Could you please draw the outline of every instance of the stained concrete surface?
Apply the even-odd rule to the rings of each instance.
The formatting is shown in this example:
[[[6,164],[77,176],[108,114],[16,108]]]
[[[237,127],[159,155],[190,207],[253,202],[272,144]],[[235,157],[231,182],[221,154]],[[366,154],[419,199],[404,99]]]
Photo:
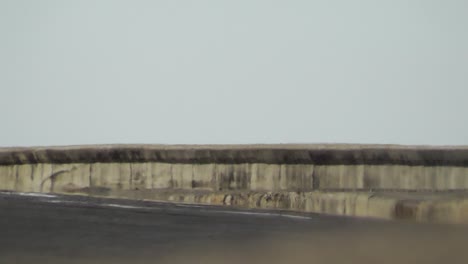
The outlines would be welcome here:
[[[278,211],[229,209],[224,207],[200,206],[88,197],[4,192],[0,194],[0,263],[198,263],[388,263],[466,263],[468,255],[465,248],[468,241],[468,227],[463,225],[414,224],[403,221],[386,221]]]
[[[105,196],[117,198],[159,200],[203,204],[237,206],[252,208],[286,209],[296,211],[391,219],[405,218],[420,221],[432,221],[458,223],[468,223],[468,167],[437,166],[365,165],[335,165],[319,166],[311,164],[259,164],[255,163],[235,164],[193,164],[152,162],[138,163],[85,163],[53,164],[47,163],[12,165],[0,165],[0,190],[27,192],[60,193]]]
[[[48,163],[57,163],[128,162],[155,162],[178,163],[195,163],[199,164],[212,163],[226,163],[230,164],[245,163],[288,164],[344,165],[354,164],[379,165],[394,164],[416,166],[468,166],[468,146],[415,146],[393,145],[335,144],[268,144],[226,145],[116,145],[91,145],[40,147],[18,147],[0,148],[0,164],[6,165],[19,164]]]
[[[321,144],[279,144],[275,145],[102,145],[53,147],[0,148],[0,189],[25,192],[60,193],[90,195],[103,195],[108,197],[146,199],[217,205],[235,205],[250,208],[272,208],[298,211],[390,219],[402,218],[423,221],[433,221],[457,223],[468,223],[468,146],[424,146]],[[408,195],[424,191],[424,195]],[[419,197],[430,197],[427,201]]]

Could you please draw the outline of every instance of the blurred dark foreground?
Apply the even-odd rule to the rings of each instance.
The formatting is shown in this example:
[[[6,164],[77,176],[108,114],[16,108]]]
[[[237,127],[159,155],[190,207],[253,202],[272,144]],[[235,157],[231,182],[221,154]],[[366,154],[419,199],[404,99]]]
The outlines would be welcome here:
[[[20,255],[1,257],[7,263],[129,263],[133,264],[142,263],[227,263],[232,264],[247,263],[373,263],[422,263],[426,264],[453,263],[468,263],[468,254],[466,233],[438,232],[409,232],[394,230],[375,230],[362,233],[350,232],[341,233],[321,234],[297,237],[273,237],[245,242],[204,243],[197,246],[184,247],[170,254],[165,255],[155,254],[159,249],[150,247],[140,251],[138,255],[126,256],[101,256],[91,257],[87,256],[70,258],[63,256],[46,256],[34,255],[24,252]]]
[[[422,231],[412,232],[408,230],[378,230],[355,232],[336,232],[306,235],[302,238],[280,237],[273,237],[268,240],[262,240],[242,245],[238,243],[230,246],[222,245],[209,245],[203,247],[181,250],[179,254],[166,257],[162,263],[191,263],[191,260],[196,260],[200,263],[328,263],[367,263],[371,264],[378,263],[423,263],[427,264],[438,263],[468,263],[468,256],[466,231],[462,233],[440,231]],[[150,261],[140,263],[155,263]]]
[[[426,223],[395,222],[313,215],[280,216],[271,212],[226,210],[225,208],[166,204],[66,196],[34,197],[0,193],[0,263],[110,263],[209,263],[360,263],[365,264],[384,263],[468,263],[468,227],[460,225],[438,225]]]

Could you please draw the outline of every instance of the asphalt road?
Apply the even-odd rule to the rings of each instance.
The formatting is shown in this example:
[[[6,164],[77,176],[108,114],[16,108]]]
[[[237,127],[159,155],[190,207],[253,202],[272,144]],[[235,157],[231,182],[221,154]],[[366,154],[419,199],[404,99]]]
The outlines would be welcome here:
[[[382,262],[388,252],[398,252],[412,247],[413,263],[429,263],[440,258],[458,260],[465,260],[466,226],[447,226],[383,221],[282,212],[230,209],[221,207],[203,206],[69,196],[0,192],[0,263],[194,263],[202,263],[197,261],[208,255],[212,263],[251,262],[273,262],[281,257],[300,261],[314,259],[316,263],[334,263],[334,256],[360,258],[373,255],[376,261]],[[425,242],[425,247],[418,248],[418,243]],[[417,251],[421,256],[415,262]],[[256,259],[256,255],[269,258]]]

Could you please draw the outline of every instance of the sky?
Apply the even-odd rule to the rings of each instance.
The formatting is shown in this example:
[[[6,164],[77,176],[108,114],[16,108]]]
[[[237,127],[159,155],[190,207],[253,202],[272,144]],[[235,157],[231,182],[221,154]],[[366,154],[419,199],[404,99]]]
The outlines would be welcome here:
[[[125,143],[198,144],[303,143],[359,143],[428,145],[468,145],[468,0],[303,0],[238,0],[234,1],[208,0],[79,0],[0,0],[0,146],[28,146]]]

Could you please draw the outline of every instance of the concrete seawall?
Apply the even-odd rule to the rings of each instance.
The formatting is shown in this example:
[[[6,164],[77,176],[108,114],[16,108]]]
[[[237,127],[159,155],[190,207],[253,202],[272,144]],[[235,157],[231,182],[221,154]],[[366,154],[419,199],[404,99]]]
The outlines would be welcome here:
[[[468,147],[431,147],[380,145],[244,145],[222,146],[107,145],[103,146],[82,146],[39,148],[0,148],[0,189],[27,192],[52,192],[89,195],[98,195],[127,198],[225,205],[259,208],[273,208],[335,214],[396,219],[401,218],[410,219],[456,222],[468,222],[468,159]]]

